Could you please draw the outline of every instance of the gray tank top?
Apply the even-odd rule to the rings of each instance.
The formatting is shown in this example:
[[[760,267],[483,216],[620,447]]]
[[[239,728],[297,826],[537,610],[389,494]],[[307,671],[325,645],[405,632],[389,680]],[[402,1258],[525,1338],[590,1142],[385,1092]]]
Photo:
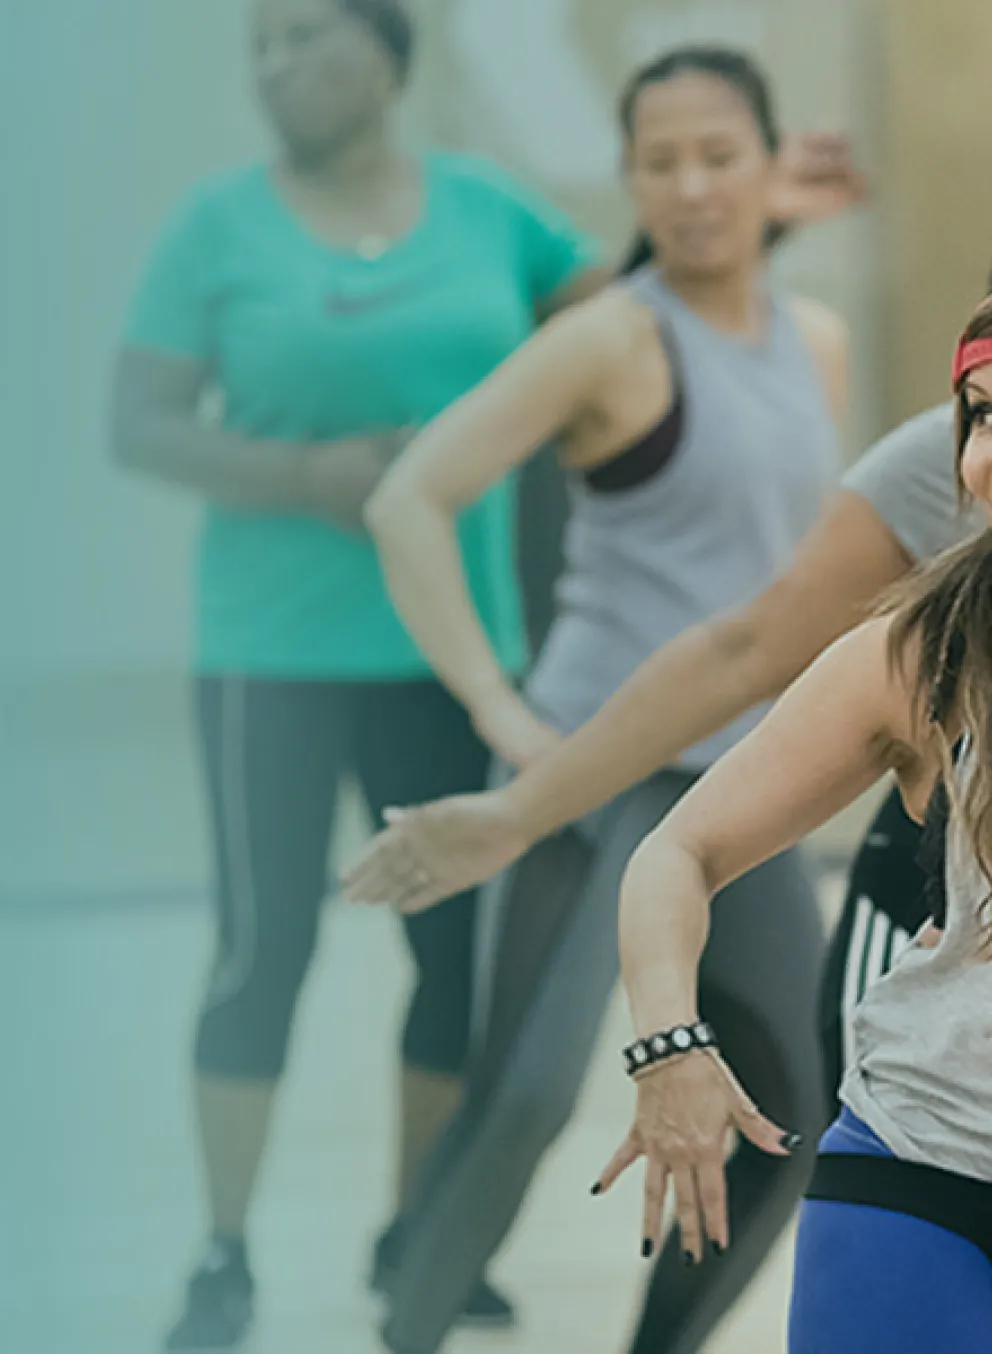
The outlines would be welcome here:
[[[746,342],[720,333],[693,312],[648,267],[621,284],[654,312],[680,384],[684,403],[683,431],[671,463],[643,483],[618,491],[597,491],[578,476],[570,477],[571,515],[565,536],[565,567],[557,589],[558,613],[526,688],[532,708],[557,728],[570,732],[584,723],[652,652],[687,628],[727,608],[749,603],[791,564],[797,542],[810,527],[839,472],[838,440],[815,361],[786,302],[772,294],[769,331],[762,343]],[[683,765],[704,769],[752,728],[765,711],[752,711],[685,755]]]
[[[912,944],[900,957],[891,971],[871,988],[854,1014],[854,1060],[840,1092],[843,1102],[879,1136],[898,1157],[992,1182],[992,955],[985,945],[988,914],[980,915],[980,905],[990,891],[963,832],[952,820],[948,830],[946,877],[947,925],[939,947],[929,950]]]

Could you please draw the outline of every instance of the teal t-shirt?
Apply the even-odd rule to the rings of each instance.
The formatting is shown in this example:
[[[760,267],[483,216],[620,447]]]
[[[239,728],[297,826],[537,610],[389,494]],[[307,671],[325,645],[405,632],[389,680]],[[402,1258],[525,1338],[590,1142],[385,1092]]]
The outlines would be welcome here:
[[[327,245],[308,232],[279,197],[265,168],[258,166],[214,178],[192,193],[163,233],[136,297],[125,335],[128,346],[205,361],[223,397],[225,424],[249,437],[325,441],[425,423],[483,379],[534,331],[536,305],[596,259],[596,247],[557,210],[484,160],[435,153],[425,158],[426,196],[423,218],[408,236],[373,262]],[[420,678],[429,667],[391,608],[372,541],[302,516],[238,510],[211,503],[201,539],[198,572],[198,665],[202,671],[365,680]],[[499,658],[509,671],[519,671],[527,658],[515,563],[515,489],[507,479],[459,516],[458,532],[471,593]]]

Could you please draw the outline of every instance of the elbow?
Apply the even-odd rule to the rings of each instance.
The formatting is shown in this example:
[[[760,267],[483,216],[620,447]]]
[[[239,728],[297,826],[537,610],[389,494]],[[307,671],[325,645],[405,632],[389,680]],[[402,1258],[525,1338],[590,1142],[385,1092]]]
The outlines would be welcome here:
[[[362,511],[362,517],[366,528],[372,538],[378,541],[391,534],[391,528],[397,512],[397,493],[388,473],[366,498]]]
[[[717,851],[693,826],[680,805],[641,842],[628,861],[621,883],[621,910],[629,903],[636,908],[639,900],[667,898],[695,899],[700,906],[707,904],[722,887],[723,875]]]
[[[403,533],[420,506],[427,506],[427,499],[421,487],[403,470],[393,466],[384,476],[365,501],[362,511],[364,524],[371,537],[379,544],[387,543]]]
[[[800,674],[809,660],[797,653],[794,632],[801,622],[791,626],[782,626],[782,598],[777,584],[768,594],[746,610],[732,614],[719,625],[715,633],[715,660],[724,672],[736,674],[739,700],[746,703],[742,708],[778,698]]]
[[[701,852],[684,829],[682,821],[684,815],[677,807],[644,837],[629,858],[623,875],[624,886],[637,885],[648,879],[656,881],[665,879],[673,868],[680,873],[688,866],[695,871],[703,869],[705,852]]]
[[[713,634],[714,651],[712,660],[721,672],[734,675],[739,703],[744,702],[742,709],[777,696],[784,687],[780,683],[780,669],[774,644],[765,633],[759,618],[747,610],[727,617],[718,624]]]

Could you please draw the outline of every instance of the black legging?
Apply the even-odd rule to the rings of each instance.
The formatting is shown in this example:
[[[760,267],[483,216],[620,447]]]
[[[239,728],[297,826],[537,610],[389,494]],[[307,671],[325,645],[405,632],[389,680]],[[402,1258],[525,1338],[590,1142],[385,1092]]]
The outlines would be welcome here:
[[[199,1069],[220,1076],[272,1080],[281,1073],[298,993],[314,950],[320,906],[326,892],[329,841],[342,774],[354,774],[377,821],[384,807],[477,790],[485,784],[489,757],[461,706],[435,681],[348,684],[319,681],[274,681],[233,676],[201,678],[198,684],[199,721],[209,789],[216,865],[219,921],[218,951],[198,1029],[196,1059]],[[475,898],[468,894],[403,923],[418,975],[403,1034],[403,1056],[410,1065],[445,1074],[460,1074],[466,1057],[471,1009]]]
[[[540,1160],[570,1117],[617,974],[616,907],[621,877],[632,850],[693,782],[685,772],[667,771],[645,782],[575,828],[541,843],[495,882],[480,912],[481,950],[488,962],[480,971],[479,996],[486,1006],[481,1045],[473,1051],[466,1100],[431,1159],[406,1220],[405,1251],[387,1334],[388,1345],[402,1354],[433,1354],[513,1220]],[[675,1236],[667,1245],[658,1271],[665,1311],[663,1349],[696,1349],[767,1253],[801,1195],[815,1140],[825,1120],[814,998],[825,952],[814,890],[797,854],[789,851],[735,882],[714,901],[711,934],[700,976],[700,1010],[717,1028],[729,1060],[766,1111],[807,1136],[807,1150],[787,1161],[769,1159],[744,1143],[728,1168],[735,1243],[724,1259],[688,1274]],[[665,1276],[677,1276],[677,1286],[665,1289]]]

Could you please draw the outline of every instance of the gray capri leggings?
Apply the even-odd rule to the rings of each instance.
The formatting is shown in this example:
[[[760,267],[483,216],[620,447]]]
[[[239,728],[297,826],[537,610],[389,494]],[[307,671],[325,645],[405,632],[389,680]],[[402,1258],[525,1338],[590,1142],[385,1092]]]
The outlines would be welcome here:
[[[405,1224],[403,1263],[385,1336],[389,1348],[400,1354],[434,1354],[513,1222],[539,1162],[572,1114],[618,973],[617,900],[623,870],[634,848],[694,782],[693,775],[672,769],[649,779],[583,823],[541,843],[489,887],[483,899],[477,996],[485,1005],[463,1105],[429,1162]],[[825,1119],[816,1008],[824,945],[814,888],[797,851],[776,858],[730,886],[715,900],[700,986],[701,1014],[714,1024],[727,1059],[764,1111],[788,1128],[804,1133],[809,1148],[787,1161],[766,1157],[744,1142],[728,1167],[732,1245],[726,1257],[692,1270],[685,1268],[676,1236],[666,1245],[653,1278],[652,1298],[664,1336],[650,1354],[695,1352],[743,1288],[788,1220],[805,1186],[812,1151]]]

